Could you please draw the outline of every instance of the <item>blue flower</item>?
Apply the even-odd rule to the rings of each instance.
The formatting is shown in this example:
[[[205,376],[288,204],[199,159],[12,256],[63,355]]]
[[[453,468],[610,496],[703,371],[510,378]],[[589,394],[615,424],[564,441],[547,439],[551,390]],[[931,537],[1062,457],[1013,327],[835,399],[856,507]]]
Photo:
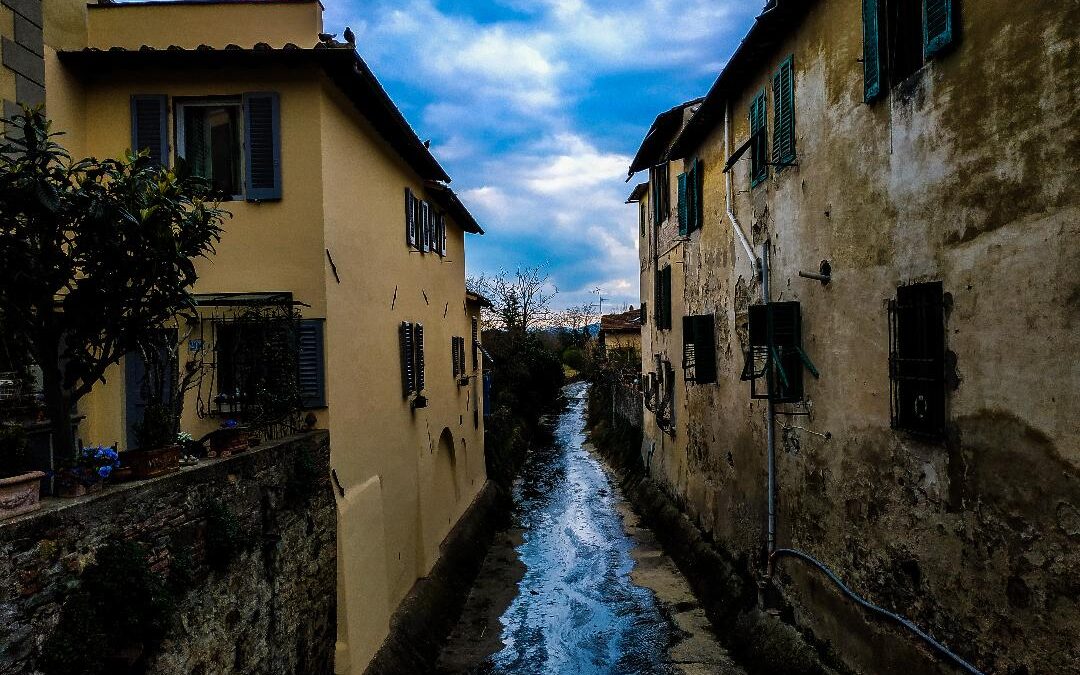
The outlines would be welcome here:
[[[106,465],[99,468],[97,472],[102,479],[108,478],[114,468],[110,465]]]

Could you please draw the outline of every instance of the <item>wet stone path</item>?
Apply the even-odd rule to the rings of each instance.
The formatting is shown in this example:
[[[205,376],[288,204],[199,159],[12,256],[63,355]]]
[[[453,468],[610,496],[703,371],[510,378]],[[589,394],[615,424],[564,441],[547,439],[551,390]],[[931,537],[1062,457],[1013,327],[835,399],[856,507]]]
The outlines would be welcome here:
[[[719,645],[704,614],[672,561],[659,549],[651,532],[643,528],[618,491],[616,481],[587,446],[585,432],[586,384],[576,382],[564,390],[570,406],[558,419],[553,447],[532,453],[515,488],[514,525],[495,539],[463,613],[439,660],[440,673],[530,674],[742,674]]]

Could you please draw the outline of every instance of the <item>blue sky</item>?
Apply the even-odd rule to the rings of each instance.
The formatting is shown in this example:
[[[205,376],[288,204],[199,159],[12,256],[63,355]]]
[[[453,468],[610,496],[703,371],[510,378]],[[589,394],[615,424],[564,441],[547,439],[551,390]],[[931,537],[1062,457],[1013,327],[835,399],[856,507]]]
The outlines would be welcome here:
[[[758,0],[325,0],[325,29],[338,33],[348,24],[357,35],[357,47],[422,139],[431,139],[433,151],[453,178],[453,186],[488,233],[467,239],[469,275],[523,265],[545,264],[559,292],[555,305],[568,306],[596,300],[595,287],[603,288],[606,307],[638,303],[637,210],[623,203],[632,186],[625,183],[627,165],[656,114],[681,102],[704,94],[762,6]]]

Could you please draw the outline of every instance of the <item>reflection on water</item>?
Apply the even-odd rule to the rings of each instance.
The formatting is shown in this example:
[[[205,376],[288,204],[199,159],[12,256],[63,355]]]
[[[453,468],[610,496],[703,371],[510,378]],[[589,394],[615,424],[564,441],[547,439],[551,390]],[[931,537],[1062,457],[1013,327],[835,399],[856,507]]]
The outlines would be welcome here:
[[[557,423],[555,446],[530,456],[516,489],[517,518],[524,531],[524,543],[517,549],[527,571],[514,601],[502,617],[504,648],[492,657],[483,672],[523,674],[668,673],[666,650],[674,628],[658,610],[651,592],[632,584],[628,576],[634,564],[629,554],[634,545],[625,533],[616,510],[611,484],[599,463],[582,448],[584,441],[586,383],[575,383],[564,389],[570,404]]]

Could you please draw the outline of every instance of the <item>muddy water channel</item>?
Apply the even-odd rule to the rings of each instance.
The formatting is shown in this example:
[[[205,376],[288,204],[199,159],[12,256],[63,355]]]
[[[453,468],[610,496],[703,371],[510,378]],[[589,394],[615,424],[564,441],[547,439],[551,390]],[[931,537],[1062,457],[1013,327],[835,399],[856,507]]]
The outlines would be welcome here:
[[[700,608],[673,563],[657,547],[650,531],[643,529],[620,495],[613,477],[587,445],[585,431],[586,384],[576,383],[565,388],[569,408],[557,420],[554,446],[531,454],[515,487],[514,525],[496,538],[458,624],[440,658],[439,671],[445,673],[537,674],[740,673],[717,643]]]

